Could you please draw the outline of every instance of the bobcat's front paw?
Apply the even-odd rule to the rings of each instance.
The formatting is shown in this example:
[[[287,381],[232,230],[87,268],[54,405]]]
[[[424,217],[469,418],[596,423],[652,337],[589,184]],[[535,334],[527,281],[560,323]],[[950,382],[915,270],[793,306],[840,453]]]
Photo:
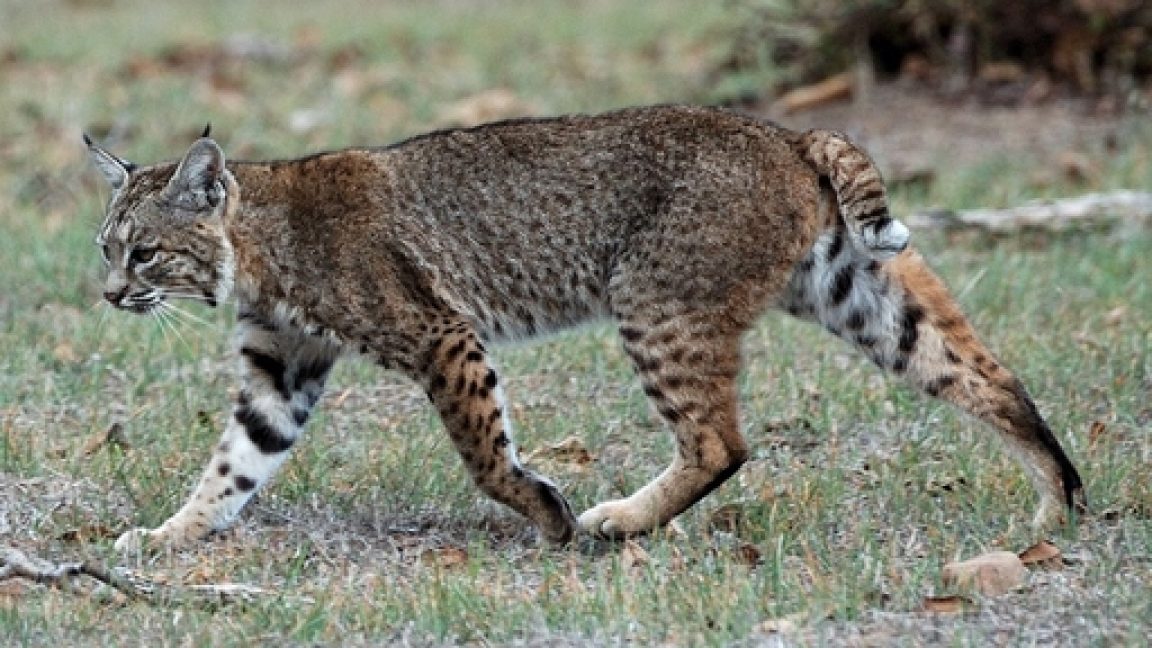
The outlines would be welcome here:
[[[114,545],[115,550],[128,554],[138,553],[147,548],[154,548],[163,545],[163,541],[158,539],[158,534],[159,530],[152,530],[144,528],[135,528],[119,536]]]
[[[121,535],[114,544],[115,549],[123,553],[139,553],[143,551],[163,549],[173,549],[188,545],[205,537],[208,530],[197,527],[182,526],[166,523],[157,529],[135,528]]]

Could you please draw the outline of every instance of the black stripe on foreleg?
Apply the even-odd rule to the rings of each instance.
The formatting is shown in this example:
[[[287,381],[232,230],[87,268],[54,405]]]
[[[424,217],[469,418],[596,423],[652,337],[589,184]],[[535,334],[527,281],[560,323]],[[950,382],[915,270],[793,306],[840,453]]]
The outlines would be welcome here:
[[[281,360],[256,348],[245,346],[240,349],[241,354],[253,368],[265,374],[271,381],[276,391],[286,400],[290,399],[291,393],[286,382],[287,368]]]
[[[274,426],[262,412],[253,406],[246,394],[241,394],[234,415],[236,420],[244,429],[251,442],[264,454],[275,454],[283,452],[291,448],[295,441],[293,437],[285,436]]]

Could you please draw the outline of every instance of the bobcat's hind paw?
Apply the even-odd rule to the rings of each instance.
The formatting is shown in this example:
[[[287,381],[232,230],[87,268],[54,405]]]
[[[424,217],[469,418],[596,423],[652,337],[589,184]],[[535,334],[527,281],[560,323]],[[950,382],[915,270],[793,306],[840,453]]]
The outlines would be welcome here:
[[[578,522],[583,531],[596,538],[618,540],[631,536],[648,533],[660,527],[651,512],[640,510],[630,498],[601,503],[579,515]]]

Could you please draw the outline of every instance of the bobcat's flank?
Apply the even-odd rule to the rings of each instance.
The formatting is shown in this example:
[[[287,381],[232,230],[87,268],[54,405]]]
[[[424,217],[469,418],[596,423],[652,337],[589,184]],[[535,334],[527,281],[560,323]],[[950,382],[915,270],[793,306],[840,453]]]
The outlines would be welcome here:
[[[92,159],[113,187],[105,221],[96,238],[109,268],[103,296],[116,307],[144,314],[180,297],[217,305],[233,294],[237,300],[240,388],[229,422],[190,501],[158,528],[132,530],[117,541],[119,548],[192,542],[229,523],[283,463],[320,396],[336,357],[352,351],[419,381],[436,408],[475,483],[486,493],[532,520],[550,542],[568,542],[579,529],[607,538],[641,533],[665,524],[729,478],[747,458],[735,401],[741,337],[766,309],[774,306],[822,325],[855,346],[880,366],[991,424],[1028,470],[1041,497],[1036,524],[1052,523],[1083,502],[1081,480],[1020,382],[982,345],[940,281],[907,245],[908,231],[888,214],[883,182],[869,157],[840,134],[826,131],[795,132],[719,109],[668,106],[630,109],[599,115],[511,121],[428,134],[385,148],[353,149],[273,162],[227,162],[207,132],[177,161],[138,168],[87,141]],[[518,463],[499,376],[489,359],[486,344],[567,327],[592,318],[612,318],[650,400],[674,434],[679,448],[667,470],[630,497],[598,504],[576,518],[555,484]]]

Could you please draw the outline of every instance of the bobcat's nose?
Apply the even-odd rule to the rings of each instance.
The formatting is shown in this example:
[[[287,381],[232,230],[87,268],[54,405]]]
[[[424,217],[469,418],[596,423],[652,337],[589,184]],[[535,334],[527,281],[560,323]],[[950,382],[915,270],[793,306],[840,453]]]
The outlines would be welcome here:
[[[104,298],[113,305],[118,306],[128,292],[128,286],[125,285],[115,290],[105,290],[103,293]]]

